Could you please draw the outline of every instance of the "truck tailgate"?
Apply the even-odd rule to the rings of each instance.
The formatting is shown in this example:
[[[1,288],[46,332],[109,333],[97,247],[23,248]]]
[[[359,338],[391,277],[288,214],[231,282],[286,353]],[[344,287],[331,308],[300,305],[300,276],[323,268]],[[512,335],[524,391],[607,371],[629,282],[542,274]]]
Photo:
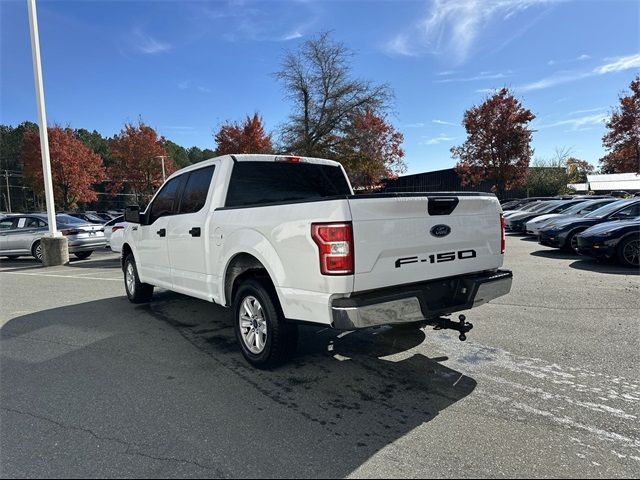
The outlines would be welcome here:
[[[413,194],[353,196],[348,199],[353,224],[355,259],[354,291],[358,292],[495,269],[502,267],[500,209],[496,196],[486,194]]]

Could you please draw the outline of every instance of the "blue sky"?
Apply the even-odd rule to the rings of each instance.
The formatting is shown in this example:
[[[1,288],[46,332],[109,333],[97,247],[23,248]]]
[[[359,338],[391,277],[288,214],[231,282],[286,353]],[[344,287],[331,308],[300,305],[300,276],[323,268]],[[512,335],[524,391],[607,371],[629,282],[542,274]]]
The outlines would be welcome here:
[[[453,166],[448,148],[464,141],[463,112],[472,105],[480,103],[490,90],[507,85],[535,114],[533,143],[536,157],[551,157],[556,147],[571,147],[573,155],[596,164],[602,153],[603,120],[640,69],[640,0],[544,0],[288,1],[74,1],[38,0],[38,9],[48,122],[93,129],[110,136],[119,131],[124,121],[136,121],[139,116],[166,137],[184,146],[214,147],[212,133],[224,120],[238,120],[258,110],[273,133],[286,118],[290,108],[272,74],[278,67],[282,54],[320,31],[329,30],[354,51],[353,75],[391,85],[397,95],[391,120],[404,135],[408,174]],[[0,123],[15,124],[36,118],[26,0],[0,0]]]

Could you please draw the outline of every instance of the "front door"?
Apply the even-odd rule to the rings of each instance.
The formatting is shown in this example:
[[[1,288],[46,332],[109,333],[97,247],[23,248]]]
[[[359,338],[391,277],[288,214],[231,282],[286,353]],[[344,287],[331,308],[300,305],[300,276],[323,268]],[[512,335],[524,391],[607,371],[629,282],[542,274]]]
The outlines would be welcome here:
[[[148,214],[146,224],[135,225],[133,229],[137,228],[137,262],[138,271],[141,281],[154,285],[171,289],[172,285],[167,244],[167,233],[170,219],[174,212],[185,175],[181,175],[173,178],[164,184],[147,209]]]

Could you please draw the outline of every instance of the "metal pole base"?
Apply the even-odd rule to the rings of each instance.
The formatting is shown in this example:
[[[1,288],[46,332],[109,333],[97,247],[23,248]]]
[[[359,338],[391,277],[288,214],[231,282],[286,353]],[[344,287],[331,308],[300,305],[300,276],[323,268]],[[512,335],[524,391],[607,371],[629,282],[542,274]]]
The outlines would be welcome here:
[[[42,262],[44,266],[54,266],[65,265],[69,263],[69,258],[68,241],[66,237],[44,237],[41,239],[42,253]]]

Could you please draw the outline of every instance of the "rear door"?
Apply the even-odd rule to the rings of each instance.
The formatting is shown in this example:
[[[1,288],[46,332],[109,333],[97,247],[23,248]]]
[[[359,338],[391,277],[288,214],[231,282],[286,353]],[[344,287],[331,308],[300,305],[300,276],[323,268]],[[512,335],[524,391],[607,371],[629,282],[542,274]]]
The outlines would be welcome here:
[[[13,229],[17,221],[17,217],[9,217],[0,219],[0,253],[9,253],[9,243],[10,233]]]
[[[499,268],[502,264],[502,235],[499,204],[495,196],[487,194],[413,195],[392,195],[353,196],[349,200],[353,225],[355,256],[355,268],[354,291],[362,291],[449,277]]]
[[[168,220],[167,233],[167,243],[173,288],[188,294],[201,297],[211,298],[207,282],[207,258],[206,249],[210,247],[207,241],[210,235],[209,226],[207,219],[209,212],[206,207],[208,199],[212,193],[212,188],[215,165],[205,167],[185,173],[185,185],[174,215]]]

